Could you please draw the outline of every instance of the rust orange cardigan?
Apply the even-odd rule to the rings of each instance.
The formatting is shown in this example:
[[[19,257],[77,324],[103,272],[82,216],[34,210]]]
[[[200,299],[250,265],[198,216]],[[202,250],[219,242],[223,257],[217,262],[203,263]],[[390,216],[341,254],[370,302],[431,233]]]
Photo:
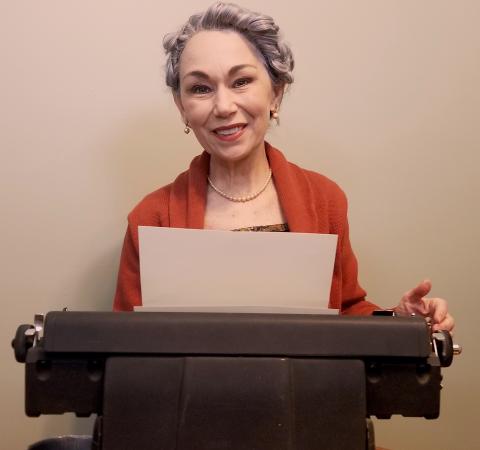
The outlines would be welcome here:
[[[365,300],[366,293],[357,282],[357,261],[350,244],[347,216],[347,201],[344,193],[334,182],[317,173],[303,169],[287,161],[280,151],[266,143],[266,151],[282,209],[291,232],[304,232],[338,234],[338,240],[330,298],[330,307],[340,309],[343,314],[369,315],[377,306]],[[130,311],[135,306],[142,305],[139,266],[138,225],[203,229],[204,221],[209,163],[209,155],[205,152],[193,159],[188,170],[180,174],[174,182],[146,196],[133,210],[128,217],[128,226],[121,256],[116,294],[114,301],[114,311]]]

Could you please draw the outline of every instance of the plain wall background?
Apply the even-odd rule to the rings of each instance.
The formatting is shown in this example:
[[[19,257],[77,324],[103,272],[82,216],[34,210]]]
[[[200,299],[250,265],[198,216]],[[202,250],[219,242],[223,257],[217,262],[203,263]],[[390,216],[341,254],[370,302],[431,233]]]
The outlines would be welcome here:
[[[476,314],[480,287],[479,267],[480,191],[480,3],[475,0],[364,0],[310,1],[248,0],[241,4],[273,15],[296,54],[295,82],[283,102],[280,127],[273,127],[268,139],[284,151],[290,160],[334,178],[345,190],[350,200],[351,237],[360,263],[360,280],[373,300],[385,307],[394,305],[402,293],[427,276],[433,280],[433,294],[447,298],[457,321],[456,338],[466,352],[445,372],[441,419],[434,421],[401,418],[376,423],[377,443],[395,450],[433,449],[442,450],[480,448],[475,432],[479,402],[477,343],[480,337]],[[91,432],[91,420],[62,416],[25,418],[23,408],[23,365],[16,364],[9,344],[18,324],[32,322],[34,313],[62,309],[110,309],[127,213],[142,196],[173,179],[200,150],[192,134],[187,136],[163,80],[162,36],[178,27],[190,15],[211,3],[206,1],[165,2],[160,0],[0,1],[0,124],[1,280],[0,356],[2,365],[0,423],[1,448],[20,449],[39,439],[61,433]]]

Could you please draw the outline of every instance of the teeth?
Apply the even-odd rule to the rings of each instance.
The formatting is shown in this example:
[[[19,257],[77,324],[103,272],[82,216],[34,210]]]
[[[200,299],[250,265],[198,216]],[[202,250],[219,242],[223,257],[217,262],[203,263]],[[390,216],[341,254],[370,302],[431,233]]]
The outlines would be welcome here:
[[[236,126],[238,127],[228,128],[230,129],[217,130],[216,133],[220,135],[224,135],[225,136],[234,134],[241,130],[243,128],[240,126]]]

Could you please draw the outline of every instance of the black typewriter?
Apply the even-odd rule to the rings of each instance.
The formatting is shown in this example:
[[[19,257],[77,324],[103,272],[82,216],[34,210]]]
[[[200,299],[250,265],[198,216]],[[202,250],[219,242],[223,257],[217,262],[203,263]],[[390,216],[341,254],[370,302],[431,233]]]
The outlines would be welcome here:
[[[31,416],[72,412],[81,417],[97,415],[91,438],[63,447],[31,446],[31,449],[59,448],[109,450],[155,449],[170,450],[319,450],[362,450],[375,448],[371,417],[386,419],[395,414],[432,419],[439,417],[442,382],[441,368],[449,366],[460,348],[453,344],[450,334],[444,331],[432,332],[428,322],[419,317],[400,317],[390,313],[365,317],[321,315],[134,312],[130,313],[61,311],[35,317],[35,324],[19,326],[12,344],[18,361],[26,364],[26,415]]]

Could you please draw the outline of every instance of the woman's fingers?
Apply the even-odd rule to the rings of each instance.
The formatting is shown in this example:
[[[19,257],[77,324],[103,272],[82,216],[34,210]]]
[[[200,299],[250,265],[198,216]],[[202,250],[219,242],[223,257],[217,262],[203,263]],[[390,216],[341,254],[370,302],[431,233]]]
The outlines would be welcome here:
[[[443,330],[451,332],[454,328],[455,324],[455,322],[452,316],[448,313],[445,317],[440,323],[436,323],[432,324],[432,327],[433,331]]]
[[[419,302],[430,292],[432,285],[429,279],[424,280],[415,287],[404,294],[402,298],[406,301],[411,303],[415,303]]]
[[[430,280],[426,279],[410,290],[403,295],[398,306],[394,308],[397,312],[410,314],[413,313],[431,318],[433,330],[445,330],[449,331],[453,330],[455,324],[453,318],[448,312],[448,305],[446,300],[441,298],[426,298],[426,295],[430,292],[432,285]]]
[[[432,318],[433,323],[441,323],[446,317],[448,313],[448,309],[447,300],[440,298],[426,298],[422,300],[425,302],[428,312],[428,316]]]

